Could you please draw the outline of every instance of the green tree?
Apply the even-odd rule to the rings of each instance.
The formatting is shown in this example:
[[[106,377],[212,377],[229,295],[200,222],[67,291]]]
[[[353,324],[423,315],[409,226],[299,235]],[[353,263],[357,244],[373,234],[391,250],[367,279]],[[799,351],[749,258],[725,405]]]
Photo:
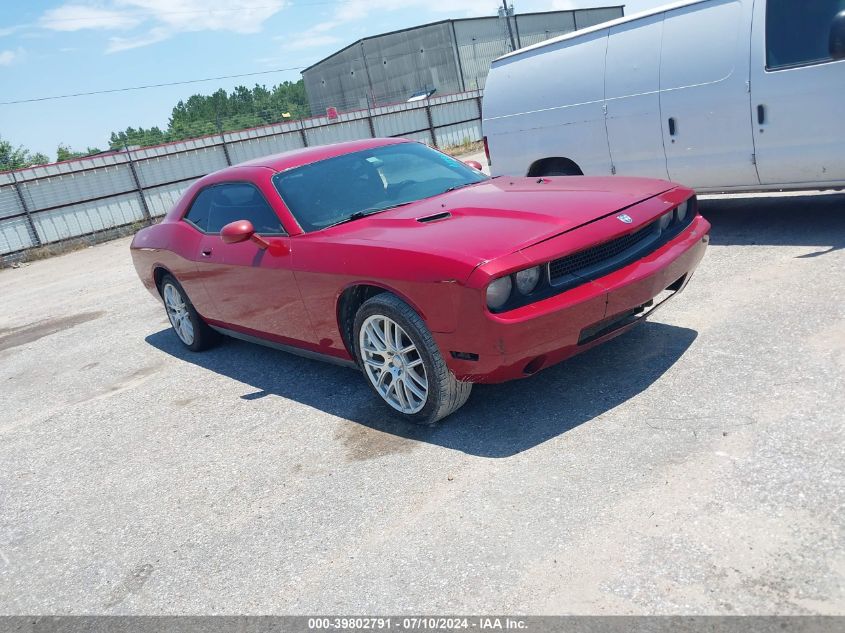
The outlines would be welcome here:
[[[123,131],[111,134],[109,141],[109,145],[110,149],[117,150],[124,149],[125,146],[148,146],[160,144],[172,140],[169,135],[156,126],[147,129],[140,127],[136,129],[130,126]]]
[[[282,115],[289,113],[293,119],[309,116],[309,109],[303,81],[294,82],[284,82],[270,88],[257,84],[252,88],[237,85],[230,94],[222,88],[209,95],[194,94],[186,100],[180,100],[172,109],[167,129],[163,131],[156,127],[148,129],[128,127],[125,131],[112,133],[109,144],[112,149],[119,149],[126,145],[148,146],[176,140],[180,140],[217,133],[221,130],[231,131],[273,123],[290,119]]]
[[[0,138],[0,171],[4,171],[49,163],[50,161],[46,155],[39,153],[32,153],[22,146],[13,147],[11,143]]]
[[[60,143],[57,148],[57,161],[63,161],[77,158],[81,158],[95,154],[101,153],[101,149],[89,147],[84,151],[74,151],[67,145]]]

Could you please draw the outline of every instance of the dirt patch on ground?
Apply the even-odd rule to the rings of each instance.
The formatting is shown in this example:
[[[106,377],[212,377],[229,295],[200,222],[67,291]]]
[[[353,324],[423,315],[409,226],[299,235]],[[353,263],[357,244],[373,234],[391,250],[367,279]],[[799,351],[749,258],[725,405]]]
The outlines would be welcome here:
[[[411,452],[417,445],[415,441],[356,424],[350,423],[345,423],[335,432],[335,439],[343,443],[347,451],[347,457],[349,461],[363,461],[393,454]]]
[[[100,311],[92,311],[69,316],[45,320],[14,328],[0,329],[0,351],[6,350],[33,342],[42,338],[103,316],[104,312]]]

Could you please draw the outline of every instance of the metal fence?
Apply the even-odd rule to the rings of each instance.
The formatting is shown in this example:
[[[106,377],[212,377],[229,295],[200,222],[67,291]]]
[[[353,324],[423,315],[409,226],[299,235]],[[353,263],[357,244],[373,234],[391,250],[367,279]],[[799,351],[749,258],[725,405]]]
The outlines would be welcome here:
[[[80,159],[0,173],[0,266],[25,258],[32,249],[82,239],[93,241],[106,239],[152,222],[166,213],[194,180],[213,171],[258,157],[298,148],[364,138],[398,136],[415,139],[437,147],[452,146],[481,139],[481,91],[472,91],[432,98],[426,101],[400,104],[344,113],[331,120],[324,116],[213,135],[151,147],[102,154]]]

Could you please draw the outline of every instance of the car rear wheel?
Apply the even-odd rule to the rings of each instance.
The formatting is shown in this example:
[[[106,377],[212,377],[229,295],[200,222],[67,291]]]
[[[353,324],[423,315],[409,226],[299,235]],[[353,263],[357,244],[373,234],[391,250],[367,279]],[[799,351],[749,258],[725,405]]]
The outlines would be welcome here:
[[[447,367],[426,325],[415,311],[397,297],[388,293],[381,293],[366,301],[356,314],[355,329],[356,355],[370,385],[380,398],[405,420],[424,425],[432,425],[460,408],[467,401],[473,384],[457,380]]]
[[[197,313],[180,284],[170,275],[165,275],[161,282],[161,294],[169,320],[178,338],[185,346],[193,351],[201,351],[213,345],[219,338],[218,333],[208,326]]]

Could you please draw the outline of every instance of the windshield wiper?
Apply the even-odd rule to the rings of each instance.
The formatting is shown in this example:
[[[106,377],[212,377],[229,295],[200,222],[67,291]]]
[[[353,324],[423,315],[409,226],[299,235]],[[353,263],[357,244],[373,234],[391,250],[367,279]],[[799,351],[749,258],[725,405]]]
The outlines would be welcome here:
[[[411,202],[403,202],[384,207],[372,208],[356,211],[347,217],[336,222],[322,228],[326,229],[363,218],[383,211],[411,204]]]
[[[446,193],[462,188],[466,187],[471,185],[478,184],[478,182],[484,182],[482,181],[479,181],[475,182],[470,182],[454,185],[448,188],[441,193]]]

